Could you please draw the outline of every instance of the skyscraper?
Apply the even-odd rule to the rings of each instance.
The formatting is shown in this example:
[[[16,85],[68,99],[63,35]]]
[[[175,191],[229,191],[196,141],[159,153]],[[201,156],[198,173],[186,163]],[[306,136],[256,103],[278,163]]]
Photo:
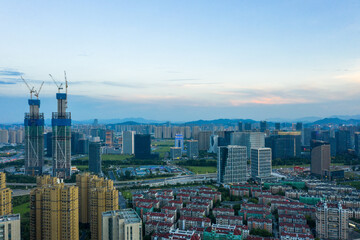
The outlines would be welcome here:
[[[272,169],[272,159],[271,148],[252,148],[251,151],[251,176],[254,178],[264,179],[270,177],[271,177]]]
[[[275,130],[280,130],[281,129],[280,124],[280,122],[276,122],[275,125]]]
[[[29,175],[41,175],[43,170],[44,160],[43,161],[44,149],[44,114],[39,112],[40,104],[40,99],[29,99],[28,102],[30,109],[29,113],[25,113],[24,125],[25,127],[25,173]]]
[[[360,132],[355,132],[354,136],[355,152],[357,156],[360,156]]]
[[[281,132],[281,131],[276,134],[278,135],[273,135],[267,138],[266,139],[266,147],[270,147],[272,150],[272,159],[274,159],[278,158],[283,159],[295,157],[299,157],[301,153],[301,133],[299,132]]]
[[[135,154],[135,158],[140,159],[147,159],[151,158],[151,139],[149,134],[135,134],[134,139],[134,144],[135,146],[134,150]]]
[[[176,134],[175,137],[175,147],[177,147],[181,148],[181,151],[185,150],[184,149],[184,138],[182,134]]]
[[[264,133],[260,132],[233,132],[232,134],[231,132],[230,144],[233,145],[246,146],[247,148],[247,158],[250,158],[251,149],[254,148],[261,148],[265,147],[265,137]]]
[[[12,191],[10,188],[6,188],[6,175],[4,172],[0,172],[0,216],[10,214],[12,213]]]
[[[340,130],[335,133],[336,143],[336,153],[338,154],[342,154],[347,152],[350,147],[350,140],[351,140],[350,136],[350,132],[347,130]]]
[[[217,164],[217,181],[220,183],[230,183],[245,182],[247,179],[247,152],[246,154],[247,148],[244,146],[238,146],[231,145],[227,146],[219,147],[218,157]]]
[[[37,178],[45,178],[42,180],[37,181],[43,184],[30,191],[30,240],[40,240],[79,239],[79,217],[78,188],[74,186],[66,186],[57,178],[50,178],[47,176]]]
[[[322,141],[320,141],[312,140],[311,145],[311,167],[310,165],[311,174],[321,177],[325,177],[325,171],[330,171],[331,157],[330,148],[330,144],[326,142]]]
[[[296,125],[296,131],[300,131],[301,132],[303,128],[303,126],[302,122],[297,122]]]
[[[260,121],[260,132],[265,132],[267,128],[267,122],[265,121]]]
[[[121,240],[135,239],[142,240],[142,221],[134,209],[123,209],[121,210],[102,212],[102,240],[110,240],[114,239]]]
[[[198,147],[198,141],[196,140],[189,140],[187,144],[187,154],[188,158],[192,159],[197,158],[199,154]]]
[[[101,147],[100,138],[98,137],[94,137],[92,141],[89,144],[89,171],[94,173],[96,174],[100,174],[101,172]]]
[[[208,150],[209,153],[217,153],[218,151],[218,137],[219,139],[218,135],[214,135],[214,134],[210,136],[210,146]]]
[[[251,131],[252,127],[252,124],[248,122],[246,124],[245,122],[244,129],[246,131]]]
[[[122,152],[123,154],[127,154],[131,155],[134,154],[134,137],[136,132],[134,131],[123,131],[122,134],[122,139],[123,143]]]
[[[106,135],[105,138],[105,144],[108,146],[112,146],[113,144],[113,131],[111,130],[106,130],[105,135]]]
[[[57,112],[52,112],[52,124],[53,140],[52,144],[53,150],[53,176],[61,178],[70,178],[71,172],[71,112],[66,112],[67,104],[67,93],[60,93],[60,92],[56,94],[57,104]]]
[[[243,131],[243,124],[240,120],[238,123],[238,131],[241,132]]]

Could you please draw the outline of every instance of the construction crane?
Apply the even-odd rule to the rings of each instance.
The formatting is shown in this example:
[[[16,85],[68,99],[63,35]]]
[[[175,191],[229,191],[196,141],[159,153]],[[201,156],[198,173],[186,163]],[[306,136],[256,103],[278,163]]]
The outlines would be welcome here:
[[[35,94],[34,94],[38,100],[40,92],[44,83],[44,80],[38,90],[35,90]]]
[[[32,94],[35,93],[36,93],[36,91],[33,86],[31,89],[28,83],[27,83],[25,79],[21,76],[21,78],[24,82],[28,88],[30,92],[30,99],[32,99]]]
[[[51,74],[49,74],[49,75],[57,87],[58,89],[59,94],[60,92],[63,88],[62,86],[64,85],[62,83],[58,84],[55,80]],[[67,85],[67,83],[65,84]],[[67,86],[65,87],[67,88]]]
[[[65,85],[66,91],[66,95],[67,93],[68,84],[67,80],[66,71],[64,71]]]

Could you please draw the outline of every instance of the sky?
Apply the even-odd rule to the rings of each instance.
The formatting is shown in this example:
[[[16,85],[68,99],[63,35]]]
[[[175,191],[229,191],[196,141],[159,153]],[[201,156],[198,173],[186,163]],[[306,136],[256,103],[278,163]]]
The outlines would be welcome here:
[[[186,121],[202,119],[233,118],[251,118],[257,120],[276,118],[292,119],[310,116],[325,117],[335,115],[360,115],[360,1],[303,0],[263,1],[255,0],[249,1],[191,0],[173,1],[169,0],[89,1],[0,1],[0,109],[0,123],[22,122],[24,114],[28,109],[29,90],[19,77],[23,76],[36,89],[45,81],[40,94],[42,111],[48,119],[56,108],[55,95],[57,88],[50,78],[50,72],[58,82],[64,82],[64,70],[66,70],[69,83],[68,109],[75,120],[140,117],[163,121]]]

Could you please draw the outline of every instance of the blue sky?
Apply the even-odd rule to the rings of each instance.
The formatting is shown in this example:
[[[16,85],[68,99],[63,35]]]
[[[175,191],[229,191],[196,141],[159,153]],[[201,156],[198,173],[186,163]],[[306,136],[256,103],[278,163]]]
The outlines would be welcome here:
[[[21,122],[27,107],[28,90],[19,78],[19,74],[36,86],[45,81],[41,95],[43,112],[49,117],[56,108],[55,96],[56,88],[48,76],[50,72],[57,80],[63,80],[63,70],[67,71],[69,83],[69,107],[74,119],[142,117],[157,120],[187,120],[225,118],[253,118],[258,120],[272,118],[295,118],[309,116],[353,115],[359,114],[360,72],[360,1],[153,1],[0,1],[0,106],[4,113],[0,117],[0,122]]]

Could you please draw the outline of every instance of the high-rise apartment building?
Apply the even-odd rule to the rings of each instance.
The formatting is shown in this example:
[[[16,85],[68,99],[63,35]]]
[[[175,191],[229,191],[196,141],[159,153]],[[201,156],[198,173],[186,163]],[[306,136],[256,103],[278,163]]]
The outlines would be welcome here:
[[[231,135],[230,140],[230,144],[233,145],[246,146],[247,148],[247,158],[250,158],[251,149],[254,148],[261,148],[265,147],[265,137],[264,133],[260,132],[232,132]]]
[[[187,143],[187,154],[188,158],[192,159],[197,158],[199,154],[198,145],[198,140],[189,140]]]
[[[52,141],[53,152],[53,176],[61,178],[70,178],[71,174],[71,112],[66,112],[67,104],[67,93],[60,93],[60,92],[56,94],[57,104],[57,112],[52,113],[52,135],[53,143]]]
[[[311,145],[311,164],[310,169],[312,174],[319,177],[324,177],[326,173],[325,172],[330,170],[331,159],[330,144],[326,142],[322,141],[320,141],[312,140]]]
[[[196,140],[199,140],[199,136],[200,128],[199,126],[193,126],[192,129],[191,137]]]
[[[14,130],[10,130],[8,131],[9,139],[9,143],[11,144],[15,144],[16,142],[16,131]]]
[[[243,131],[243,124],[240,120],[240,122],[238,122],[238,131],[241,132]]]
[[[39,179],[37,182],[41,184],[30,192],[30,240],[47,240],[70,239],[79,239],[79,217],[78,188],[75,186],[65,186],[61,180],[57,178],[50,178],[47,176],[43,179]]]
[[[163,128],[159,126],[160,127],[155,127],[154,132],[154,137],[157,139],[162,139],[163,137]]]
[[[246,124],[245,122],[244,129],[246,131],[251,131],[252,129],[252,124],[248,122]]]
[[[178,159],[182,157],[182,151],[180,147],[170,147],[170,157],[173,159]]]
[[[212,134],[212,132],[210,131],[200,131],[198,134],[198,146],[200,151],[207,151],[209,149],[210,145],[210,137]]]
[[[2,172],[0,172],[0,216],[10,214],[12,213],[12,201],[11,203],[12,197],[12,191],[10,188],[6,188],[6,174]]]
[[[247,179],[247,148],[244,146],[240,146],[230,145],[228,146],[219,147],[217,165],[217,179],[219,183],[230,183],[245,182]]]
[[[340,240],[348,240],[348,226],[349,212],[347,208],[339,203],[321,202],[316,205],[316,234],[319,239]]]
[[[296,131],[300,131],[300,133],[303,129],[303,125],[302,122],[297,122],[296,125]]]
[[[123,209],[121,210],[102,212],[102,240],[114,240],[112,239],[121,240],[143,240],[142,233],[142,221],[134,209]]]
[[[29,113],[25,113],[24,123],[25,129],[25,158],[24,156],[25,164],[25,173],[31,175],[41,175],[43,170],[44,160],[43,161],[44,149],[44,114],[39,112],[40,104],[40,99],[29,99],[28,102],[30,109]]]
[[[271,177],[272,169],[272,157],[271,148],[252,148],[251,151],[251,175],[254,179],[258,178],[259,179],[264,179],[270,177]]]
[[[100,178],[95,175],[91,175],[88,173],[84,173],[76,176],[76,184],[79,188],[79,221],[82,223],[90,223],[90,227],[91,237],[92,240],[101,239],[102,229],[101,221],[102,215],[101,217],[102,212],[109,211],[118,210],[118,190],[115,189],[113,185],[113,181]]]
[[[92,141],[89,144],[89,171],[94,173],[96,174],[100,174],[101,172],[101,147],[100,138],[98,137],[94,137]]]
[[[20,214],[10,214],[8,215],[0,216],[0,239],[3,240],[16,240],[21,239],[20,217]]]
[[[105,142],[106,146],[112,146],[113,144],[113,140],[114,136],[113,135],[113,131],[111,130],[106,130],[105,134],[106,134],[105,138]]]
[[[6,143],[6,145],[9,141],[9,139],[8,130],[4,129],[0,129],[0,143]]]
[[[135,134],[134,139],[134,148],[135,158],[140,159],[146,159],[151,158],[151,138],[149,134]]]

